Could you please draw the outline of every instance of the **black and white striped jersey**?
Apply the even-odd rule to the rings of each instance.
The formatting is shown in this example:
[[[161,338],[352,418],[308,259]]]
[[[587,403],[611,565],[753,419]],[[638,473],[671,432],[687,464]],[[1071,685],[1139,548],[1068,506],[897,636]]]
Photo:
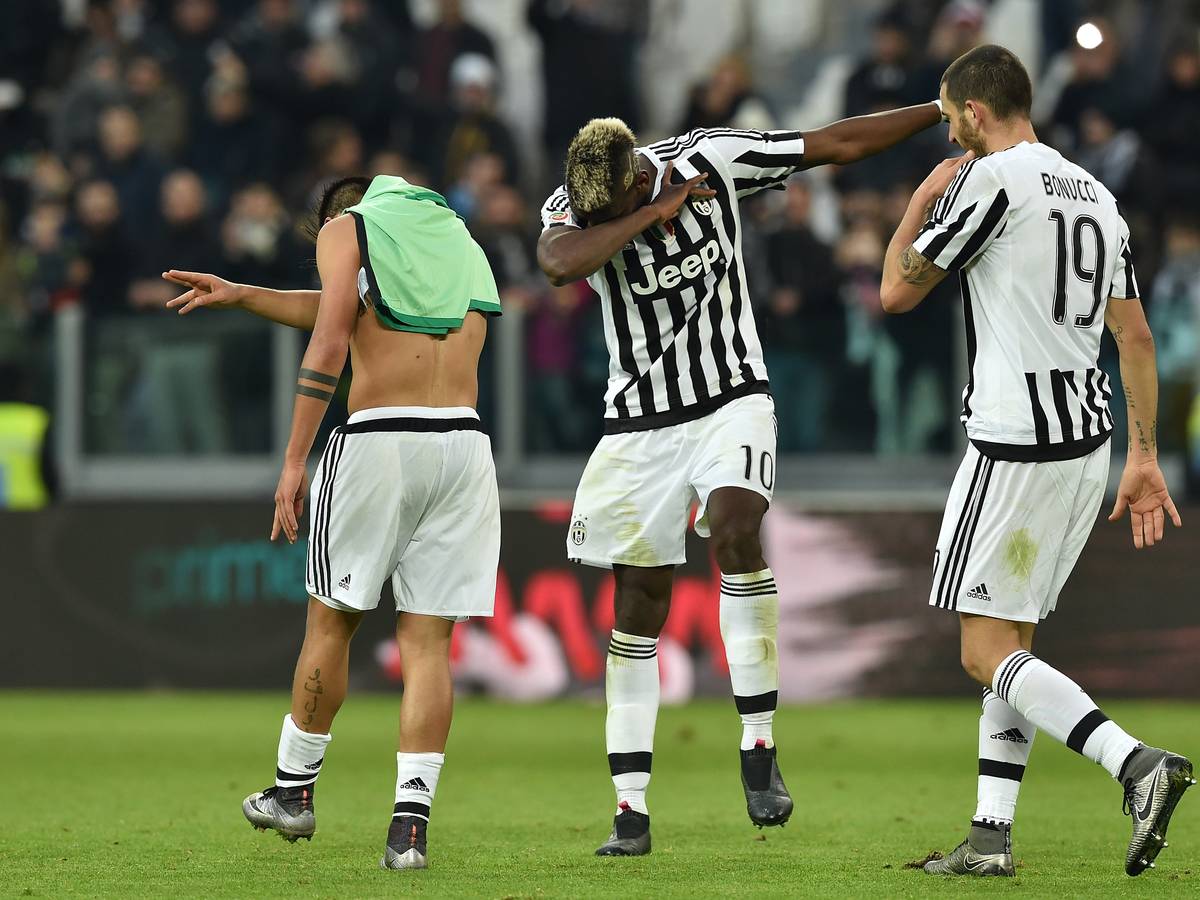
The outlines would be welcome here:
[[[601,298],[605,336],[610,358],[605,417],[606,434],[657,428],[698,418],[741,396],[769,391],[746,281],[738,201],[758,191],[779,186],[803,163],[803,138],[799,132],[766,132],[719,128],[694,131],[638,149],[655,167],[655,189],[668,162],[674,162],[673,181],[680,182],[701,172],[709,172],[707,183],[718,195],[710,199],[689,199],[673,221],[639,234],[587,281]],[[577,226],[564,186],[553,192],[542,208],[542,227]]]
[[[1098,363],[1107,301],[1139,297],[1126,224],[1111,193],[1087,172],[1042,143],[1023,143],[964,164],[912,246],[942,269],[958,272],[964,304],[970,377],[964,391],[962,418],[968,436],[984,454],[1002,460],[1034,461],[1068,459],[1084,455],[1107,441],[1114,423],[1107,407],[1113,389]]]

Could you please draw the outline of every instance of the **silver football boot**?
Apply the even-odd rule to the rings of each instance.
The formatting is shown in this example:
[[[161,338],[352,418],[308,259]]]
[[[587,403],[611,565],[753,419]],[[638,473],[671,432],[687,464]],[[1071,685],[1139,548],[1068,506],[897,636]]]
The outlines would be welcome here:
[[[428,821],[420,816],[398,815],[393,818],[389,831],[384,856],[379,863],[382,869],[427,869],[427,835]]]
[[[245,817],[256,830],[264,831],[272,829],[290,843],[302,838],[311,840],[316,828],[312,786],[296,787],[271,787],[246,797],[242,806]]]
[[[1158,758],[1154,765],[1142,775],[1124,779],[1123,812],[1132,818],[1133,833],[1126,853],[1125,870],[1129,876],[1138,876],[1147,869],[1155,867],[1155,860],[1161,850],[1168,846],[1166,836],[1170,819],[1184,792],[1196,782],[1191,761],[1184,757],[1154,748],[1138,748],[1143,752],[1155,754]]]
[[[1016,875],[1012,856],[1011,839],[1011,828],[1004,827],[1004,851],[1000,853],[979,853],[970,844],[969,840],[965,840],[948,855],[941,859],[930,860],[923,866],[925,873],[933,875],[980,876],[993,876],[1012,877]]]

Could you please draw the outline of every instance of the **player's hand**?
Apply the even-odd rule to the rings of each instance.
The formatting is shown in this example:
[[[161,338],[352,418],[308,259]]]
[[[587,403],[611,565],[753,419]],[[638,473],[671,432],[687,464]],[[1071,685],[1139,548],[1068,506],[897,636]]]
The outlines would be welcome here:
[[[918,188],[916,194],[927,203],[931,203],[942,197],[962,166],[975,157],[973,151],[968,151],[961,156],[944,160],[935,167]]]
[[[702,185],[710,173],[703,172],[681,183],[673,184],[671,180],[674,163],[669,161],[660,180],[660,191],[650,205],[657,212],[660,223],[665,222],[675,217],[688,197],[711,198],[716,196],[716,191]]]
[[[166,302],[166,308],[176,309],[180,315],[186,314],[201,306],[223,308],[237,307],[241,301],[241,286],[230,282],[215,275],[175,270],[171,270],[163,273],[161,278],[188,288],[185,292]]]
[[[1156,460],[1151,459],[1140,462],[1127,461],[1118,489],[1115,504],[1108,521],[1118,521],[1128,507],[1135,547],[1152,546],[1164,537],[1164,509],[1176,527],[1182,527],[1181,518],[1169,494],[1164,478]]]
[[[295,543],[298,532],[298,521],[303,513],[304,500],[307,492],[308,482],[306,466],[303,462],[297,463],[285,462],[275,494],[275,506],[274,519],[270,539],[274,542],[282,531],[289,543]]]

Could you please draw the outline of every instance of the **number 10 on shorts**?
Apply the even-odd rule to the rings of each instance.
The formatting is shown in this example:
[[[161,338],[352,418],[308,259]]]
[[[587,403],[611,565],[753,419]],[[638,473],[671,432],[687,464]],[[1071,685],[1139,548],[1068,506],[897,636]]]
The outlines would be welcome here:
[[[772,454],[768,451],[763,451],[758,456],[757,473],[759,481],[766,490],[772,490],[775,471],[775,463]],[[745,478],[748,482],[753,480],[755,467],[755,453],[751,445],[740,445],[745,454]]]

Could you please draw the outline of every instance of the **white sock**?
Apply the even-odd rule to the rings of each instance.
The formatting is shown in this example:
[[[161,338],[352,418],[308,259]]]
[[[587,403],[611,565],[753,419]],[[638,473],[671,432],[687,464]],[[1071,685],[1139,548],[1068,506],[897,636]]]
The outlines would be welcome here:
[[[735,703],[743,724],[740,749],[753,749],[760,740],[769,748],[774,746],[772,723],[778,700],[778,664],[777,641],[779,598],[772,572],[767,568],[753,573],[721,575],[720,610],[720,629],[728,662]]]
[[[1019,790],[1036,732],[1033,725],[989,688],[985,688],[979,726],[979,767],[977,807],[973,821],[994,824],[1009,824],[1013,822]]]
[[[314,784],[319,774],[327,746],[332,738],[331,734],[319,734],[305,732],[298,728],[289,712],[284,718],[278,747],[276,785],[280,787],[294,787]]]
[[[631,635],[613,629],[606,664],[606,696],[608,708],[606,723],[606,741],[609,765],[617,797],[618,813],[626,808],[648,815],[645,794],[650,779],[654,733],[659,702],[659,673],[657,655],[657,638]]]
[[[397,775],[395,801],[393,816],[414,815],[428,820],[441,769],[444,763],[444,754],[435,752],[417,753],[397,752]]]
[[[1071,679],[1024,650],[1013,653],[1002,661],[993,676],[992,687],[997,694],[1033,724],[1077,752],[1102,766],[1116,779],[1125,760],[1140,743],[1103,714],[1089,696]]]

